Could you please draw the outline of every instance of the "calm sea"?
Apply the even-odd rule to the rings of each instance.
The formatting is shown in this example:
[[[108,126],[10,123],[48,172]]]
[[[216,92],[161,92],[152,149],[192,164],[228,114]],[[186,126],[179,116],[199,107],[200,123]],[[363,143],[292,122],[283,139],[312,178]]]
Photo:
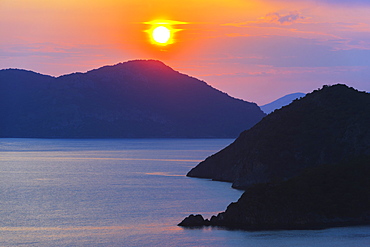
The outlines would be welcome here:
[[[0,139],[0,246],[235,246],[370,246],[370,227],[337,228],[315,231],[272,231],[256,232],[230,231],[210,228],[198,229],[185,229],[176,226],[184,217],[192,213],[201,213],[207,217],[224,210],[229,203],[238,199],[242,192],[230,188],[230,184],[201,179],[188,178],[184,175],[199,162],[232,142],[228,139],[194,140],[183,139],[149,140],[144,139],[126,140],[56,140],[34,139]]]

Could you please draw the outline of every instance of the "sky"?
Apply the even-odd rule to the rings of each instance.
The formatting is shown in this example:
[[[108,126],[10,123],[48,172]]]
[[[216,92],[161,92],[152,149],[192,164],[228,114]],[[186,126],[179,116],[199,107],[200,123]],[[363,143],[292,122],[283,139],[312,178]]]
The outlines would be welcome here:
[[[0,69],[11,68],[20,68],[55,76],[76,72],[83,72],[104,66],[137,59],[156,59],[181,72],[205,81],[212,86],[234,97],[263,105],[287,94],[299,92],[307,93],[326,85],[343,83],[362,91],[370,91],[370,0],[221,0],[187,1],[159,0],[155,1],[103,0],[0,0]],[[178,31],[174,33],[172,45],[160,46],[152,43],[147,31],[154,20],[170,20],[173,29]]]

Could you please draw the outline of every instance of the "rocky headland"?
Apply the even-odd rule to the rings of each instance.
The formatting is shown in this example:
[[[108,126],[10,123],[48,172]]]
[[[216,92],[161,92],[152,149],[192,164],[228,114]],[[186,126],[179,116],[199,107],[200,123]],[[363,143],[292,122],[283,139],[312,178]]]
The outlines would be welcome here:
[[[233,187],[243,189],[258,183],[262,183],[282,181],[297,175],[307,168],[327,164],[332,164],[352,159],[361,155],[370,155],[370,93],[360,92],[345,85],[338,84],[333,86],[324,86],[321,90],[317,90],[268,115],[252,128],[241,133],[239,137],[230,145],[217,153],[209,157],[188,172],[187,176],[232,182]]]
[[[215,226],[252,230],[283,229],[316,229],[339,226],[370,224],[370,94],[342,85],[324,86],[321,90],[317,90],[270,114],[252,128],[244,132],[230,145],[216,154],[208,158],[190,171],[188,176],[208,178],[232,182],[234,187],[246,189],[238,201],[230,204],[225,211],[208,219],[202,219],[200,215],[185,218],[179,225],[184,227]]]
[[[357,225],[370,224],[370,156],[356,159],[350,162],[332,165],[325,165],[307,170],[298,176],[283,182],[259,184],[248,188],[238,201],[229,205],[225,212],[220,213],[208,220],[199,215],[186,217],[179,225],[186,227],[217,226],[221,227],[251,230],[301,229],[318,229],[332,227]]]

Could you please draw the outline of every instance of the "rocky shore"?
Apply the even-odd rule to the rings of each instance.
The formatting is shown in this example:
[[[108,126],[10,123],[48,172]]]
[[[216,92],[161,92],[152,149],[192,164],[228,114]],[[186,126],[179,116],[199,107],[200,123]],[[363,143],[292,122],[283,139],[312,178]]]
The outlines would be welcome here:
[[[199,215],[191,215],[182,221],[178,226],[189,227],[216,226],[236,229],[255,230],[294,229],[319,229],[332,227],[358,225],[370,224],[370,157],[363,157],[354,160],[334,165],[327,165],[307,170],[301,175],[283,182],[255,185],[246,190],[238,201],[229,205],[225,212],[220,213],[208,220]]]
[[[208,220],[199,215],[186,217],[179,225],[184,227],[215,226],[253,230],[282,229],[312,229],[353,225],[370,224],[370,94],[358,91],[345,85],[339,84],[331,86],[325,86],[286,106],[269,114],[249,130],[245,131],[229,146],[208,158],[190,171],[186,176],[233,182],[232,187],[246,190],[237,202],[230,204],[224,212],[212,217]]]

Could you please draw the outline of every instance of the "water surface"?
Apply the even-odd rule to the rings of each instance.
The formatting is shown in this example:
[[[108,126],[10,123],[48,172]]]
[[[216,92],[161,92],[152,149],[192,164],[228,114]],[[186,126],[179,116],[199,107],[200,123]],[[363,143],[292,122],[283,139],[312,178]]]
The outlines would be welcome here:
[[[230,184],[202,179],[184,177],[186,173],[202,160],[231,143],[230,139],[214,139],[200,140],[172,139],[98,140],[58,140],[36,139],[0,139],[0,246],[367,246],[370,242],[370,227],[335,228],[317,231],[274,231],[254,232],[232,231],[208,228],[190,230],[175,226],[185,217],[192,213],[201,213],[207,217],[224,210],[229,203],[238,199],[242,192],[230,188]]]

